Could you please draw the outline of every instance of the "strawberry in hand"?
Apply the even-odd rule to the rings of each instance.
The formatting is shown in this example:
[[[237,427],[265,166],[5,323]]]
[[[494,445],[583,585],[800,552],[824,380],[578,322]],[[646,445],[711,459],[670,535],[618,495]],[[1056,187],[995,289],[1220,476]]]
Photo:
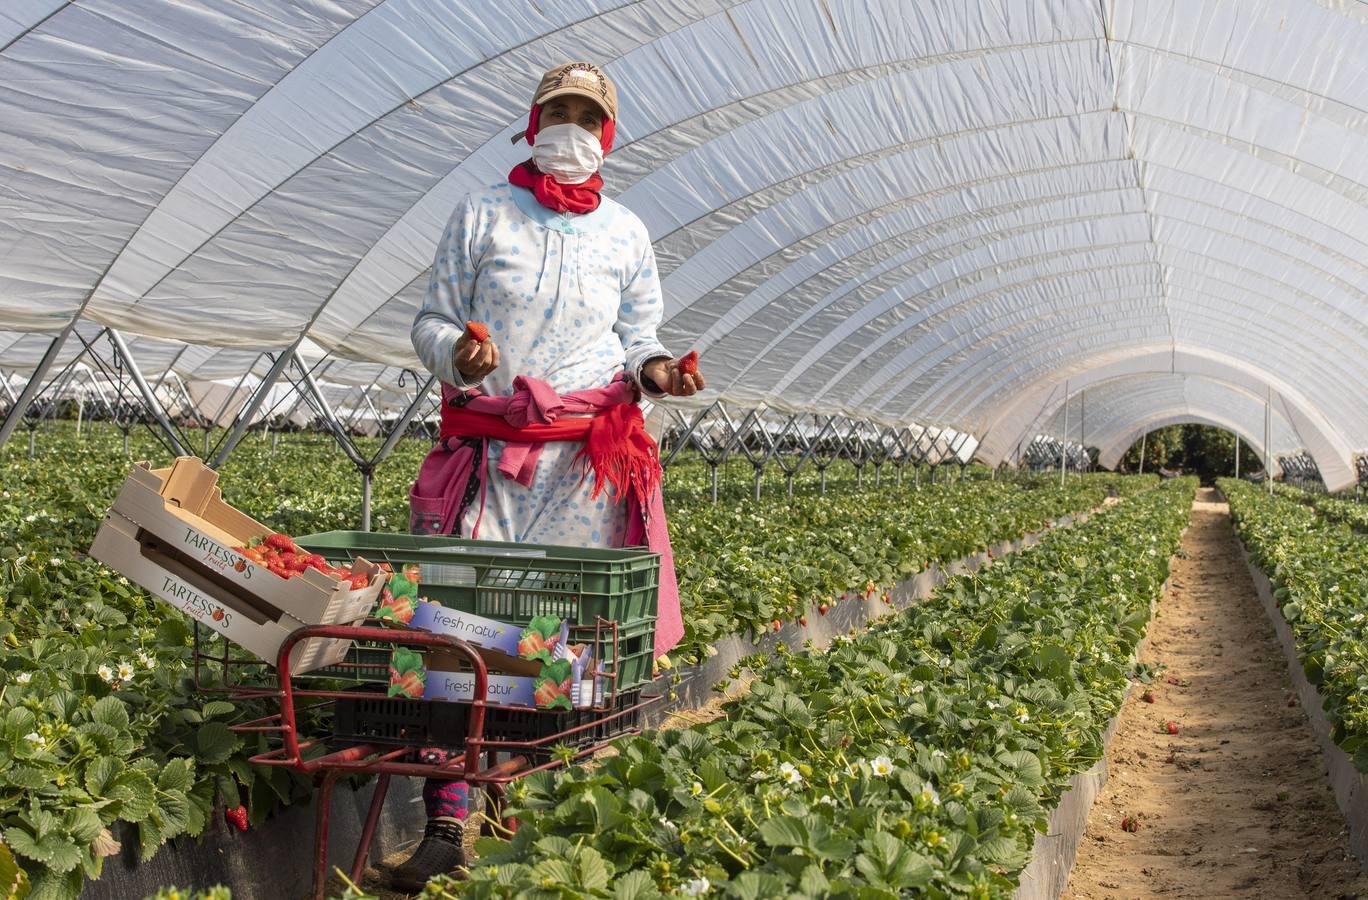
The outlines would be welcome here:
[[[649,389],[652,385],[661,392],[670,396],[683,397],[691,396],[706,388],[706,383],[698,368],[698,352],[694,349],[677,360],[659,357],[647,361],[641,368],[641,378],[645,387]]]

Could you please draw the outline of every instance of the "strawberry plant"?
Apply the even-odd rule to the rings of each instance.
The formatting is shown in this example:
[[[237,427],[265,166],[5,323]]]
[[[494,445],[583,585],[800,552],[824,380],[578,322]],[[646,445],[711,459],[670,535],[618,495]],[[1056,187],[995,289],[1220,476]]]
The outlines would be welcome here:
[[[1305,504],[1284,494],[1269,497],[1265,490],[1246,482],[1226,478],[1217,483],[1229,502],[1236,530],[1255,564],[1270,578],[1277,603],[1294,636],[1300,660],[1308,679],[1319,689],[1335,742],[1351,757],[1359,771],[1368,772],[1368,636],[1368,557],[1363,550],[1363,537],[1340,517],[1331,517],[1317,505]]]
[[[1119,709],[1134,669],[1130,662],[1166,576],[1190,508],[1196,480],[1182,479],[1139,495],[976,574],[951,579],[930,599],[818,654],[778,650],[773,658],[750,660],[759,670],[748,695],[727,705],[724,719],[617,741],[616,753],[592,767],[540,774],[512,786],[510,800],[521,825],[510,842],[484,839],[468,881],[440,879],[428,888],[436,896],[505,897],[543,896],[592,897],[675,895],[874,897],[902,895],[1010,897],[1035,840],[1071,778],[1102,757],[1104,728]]]
[[[255,769],[246,762],[264,739],[239,737],[228,725],[271,712],[259,701],[231,703],[207,697],[189,685],[189,631],[186,620],[84,554],[133,459],[166,462],[165,452],[144,434],[134,431],[127,455],[115,432],[89,428],[81,440],[60,424],[41,433],[33,460],[13,444],[0,451],[0,833],[41,897],[75,897],[109,855],[128,845],[146,859],[172,838],[201,835],[208,828],[237,828],[243,807],[249,824],[259,824],[281,806],[310,797],[310,785],[279,768]],[[1072,479],[1062,491],[1050,480],[950,484],[854,489],[848,464],[830,468],[831,494],[814,495],[815,472],[801,473],[799,496],[713,505],[688,483],[702,471],[689,462],[666,476],[688,633],[675,656],[698,660],[722,637],[805,616],[812,607],[894,584],[933,561],[954,559],[1100,502],[1108,490],[1130,493],[1153,481],[1099,476]],[[291,573],[318,563],[300,557],[284,535],[353,527],[359,518],[359,478],[326,436],[284,435],[273,454],[270,441],[249,435],[224,468],[222,482],[229,501],[283,532],[265,563]],[[407,527],[407,487],[427,446],[406,440],[375,474],[373,523],[381,530]],[[411,596],[392,590],[382,613],[400,623],[412,616]],[[414,677],[400,671],[401,687],[414,690]]]

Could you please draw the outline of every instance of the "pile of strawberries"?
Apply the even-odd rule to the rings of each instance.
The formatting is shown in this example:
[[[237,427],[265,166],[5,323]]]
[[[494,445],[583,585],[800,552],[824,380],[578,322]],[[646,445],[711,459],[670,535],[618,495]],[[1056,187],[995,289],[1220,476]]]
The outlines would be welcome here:
[[[247,561],[266,568],[274,574],[287,580],[314,569],[326,575],[349,582],[352,590],[369,587],[369,576],[363,573],[353,574],[348,568],[332,567],[320,554],[308,553],[298,546],[290,536],[280,533],[273,533],[260,540],[253,540],[248,546],[231,548],[244,558],[236,564],[237,571],[243,571]]]

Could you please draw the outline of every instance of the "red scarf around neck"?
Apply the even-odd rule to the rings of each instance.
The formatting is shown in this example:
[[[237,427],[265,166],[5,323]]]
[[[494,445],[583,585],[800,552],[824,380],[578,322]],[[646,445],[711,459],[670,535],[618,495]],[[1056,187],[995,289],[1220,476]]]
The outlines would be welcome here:
[[[591,212],[598,208],[604,183],[597,171],[581,184],[564,185],[549,175],[541,172],[530,159],[513,167],[508,176],[510,184],[531,190],[536,200],[545,207],[559,213],[570,212],[580,214]],[[615,123],[610,118],[603,121],[601,141],[605,156],[610,150],[614,139]],[[533,105],[526,134],[529,145],[533,144],[539,128],[540,106]]]
[[[540,172],[530,159],[512,168],[507,179],[510,184],[531,190],[539,204],[558,213],[588,213],[597,209],[601,201],[600,191],[605,184],[597,172],[580,184],[564,185],[558,182],[550,175]]]

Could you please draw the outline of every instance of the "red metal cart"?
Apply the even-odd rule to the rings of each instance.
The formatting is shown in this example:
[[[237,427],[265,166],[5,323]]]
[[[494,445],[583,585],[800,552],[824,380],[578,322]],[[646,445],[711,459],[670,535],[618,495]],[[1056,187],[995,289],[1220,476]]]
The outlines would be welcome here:
[[[392,776],[462,780],[485,792],[487,817],[501,822],[508,831],[516,830],[516,821],[503,818],[505,788],[512,781],[593,755],[619,736],[639,731],[642,711],[662,698],[632,694],[624,699],[610,686],[600,704],[569,717],[551,711],[500,707],[479,698],[469,703],[430,702],[434,706],[464,707],[465,733],[460,747],[446,746],[452,754],[443,762],[422,762],[417,753],[432,743],[426,736],[409,741],[402,736],[379,742],[335,741],[331,735],[310,737],[301,733],[301,713],[335,702],[364,700],[387,704],[423,702],[389,698],[383,690],[340,690],[299,684],[289,665],[290,652],[301,641],[313,638],[333,638],[457,652],[468,664],[475,680],[474,697],[487,698],[488,674],[484,659],[472,645],[444,634],[370,626],[314,625],[298,628],[280,647],[274,675],[264,674],[261,684],[236,683],[234,671],[247,666],[265,667],[259,660],[235,658],[226,645],[218,656],[206,649],[196,628],[193,677],[202,690],[225,693],[236,699],[276,700],[280,711],[232,726],[239,734],[271,734],[273,747],[250,758],[252,764],[285,767],[313,777],[317,791],[312,897],[324,899],[332,792],[338,780],[349,775],[376,775],[377,782],[350,871],[352,882],[360,882]],[[545,722],[569,722],[559,730],[511,739],[486,732],[491,711],[497,716],[562,716]],[[219,664],[222,673],[216,684],[202,678],[205,665]],[[616,623],[601,622],[597,628],[616,641]]]

